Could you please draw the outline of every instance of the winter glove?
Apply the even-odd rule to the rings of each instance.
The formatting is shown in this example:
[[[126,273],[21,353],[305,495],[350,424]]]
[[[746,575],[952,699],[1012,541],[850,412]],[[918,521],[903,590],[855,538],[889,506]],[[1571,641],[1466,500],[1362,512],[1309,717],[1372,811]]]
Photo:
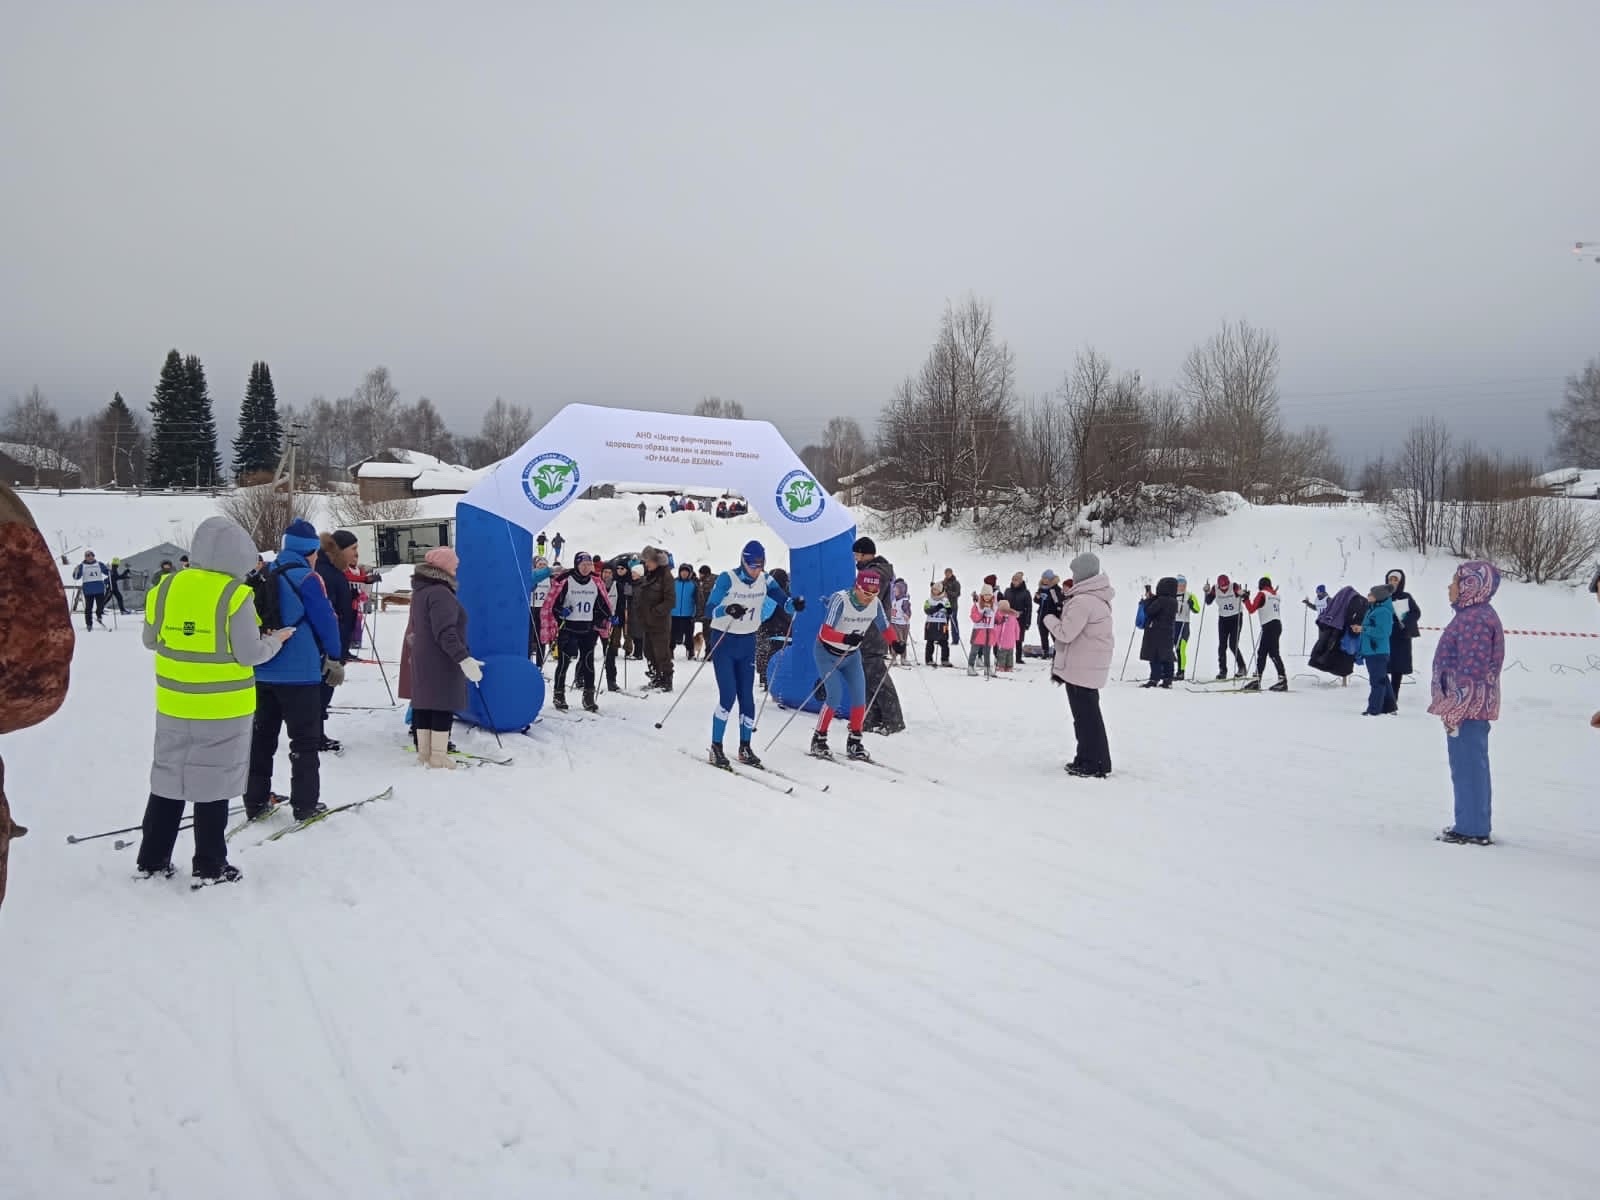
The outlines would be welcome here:
[[[723,610],[726,615],[735,619],[741,619],[745,614],[747,610],[743,605],[736,603],[725,605]]]
[[[558,611],[558,616],[563,620],[570,618],[572,614],[572,610],[570,606],[563,606]]]
[[[343,684],[345,677],[345,669],[343,663],[335,660],[327,660],[324,665],[322,676],[324,683],[331,687],[337,688]]]
[[[793,611],[797,613],[804,611],[806,604],[804,597],[797,597],[792,600]]]
[[[468,681],[475,684],[480,683],[483,677],[483,662],[469,656],[458,664]]]
[[[368,582],[375,584],[381,583],[382,577],[380,573],[376,572],[371,572],[368,577]]]
[[[863,642],[864,635],[859,632],[852,632],[844,637],[843,641],[845,645],[853,648],[858,646]]]

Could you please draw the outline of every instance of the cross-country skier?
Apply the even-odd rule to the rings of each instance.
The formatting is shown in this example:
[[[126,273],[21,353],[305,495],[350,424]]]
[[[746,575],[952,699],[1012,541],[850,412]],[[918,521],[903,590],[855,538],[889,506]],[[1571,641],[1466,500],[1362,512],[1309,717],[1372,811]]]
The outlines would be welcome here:
[[[763,621],[780,610],[790,615],[805,608],[804,598],[789,598],[775,579],[765,573],[765,551],[761,542],[752,540],[742,548],[740,567],[716,576],[706,606],[713,636],[710,657],[718,688],[718,706],[712,718],[712,737],[709,754],[711,764],[728,769],[730,763],[723,749],[724,733],[736,699],[740,715],[738,761],[755,768],[762,765],[749,743],[756,719],[754,688],[757,631]]]
[[[593,557],[585,551],[575,554],[574,570],[553,585],[542,614],[546,638],[556,643],[558,652],[552,702],[557,711],[567,711],[565,692],[568,670],[576,660],[576,683],[582,691],[582,704],[587,711],[597,712],[594,654],[597,639],[608,634],[613,612],[609,595],[600,578],[594,574]]]
[[[1174,626],[1174,648],[1177,667],[1176,680],[1183,681],[1186,677],[1188,665],[1187,643],[1190,637],[1190,623],[1192,614],[1198,613],[1201,607],[1199,599],[1187,590],[1187,578],[1181,574],[1176,577],[1177,614]]]
[[[1282,631],[1281,600],[1268,576],[1263,575],[1259,581],[1259,589],[1253,599],[1246,590],[1243,597],[1246,609],[1251,613],[1260,613],[1261,638],[1259,642],[1254,674],[1243,690],[1259,691],[1266,662],[1270,659],[1276,668],[1279,678],[1268,690],[1278,692],[1288,692],[1287,675],[1279,650]]]
[[[1303,603],[1306,608],[1313,611],[1320,618],[1326,611],[1331,600],[1325,584],[1317,584],[1316,589],[1315,601],[1309,598],[1303,598]]]
[[[1223,574],[1218,576],[1215,588],[1208,581],[1204,590],[1206,605],[1215,603],[1218,613],[1218,680],[1228,679],[1228,656],[1231,650],[1236,666],[1236,673],[1242,677],[1248,668],[1239,646],[1239,642],[1244,616],[1243,590],[1238,583],[1230,580],[1229,576]]]
[[[941,666],[950,668],[950,647],[948,627],[952,612],[951,602],[946,595],[942,583],[935,581],[930,584],[930,597],[923,604],[925,622],[924,629],[925,661],[927,666],[935,666],[935,648],[941,653]]]
[[[95,620],[100,619],[103,627],[103,615],[107,597],[108,575],[105,566],[97,561],[94,551],[86,551],[83,560],[74,568],[73,578],[80,581],[86,631],[92,631]]]
[[[836,710],[847,712],[849,728],[846,747],[847,757],[857,760],[871,759],[862,742],[861,732],[866,713],[866,682],[860,651],[868,630],[875,630],[891,645],[895,636],[878,599],[880,579],[878,571],[862,568],[857,574],[854,587],[831,595],[814,650],[815,662],[827,696],[808,751],[814,756],[831,759],[827,733]]]
[[[535,557],[530,579],[531,640],[530,653],[542,671],[546,657],[547,647],[542,628],[542,611],[551,589],[552,572],[548,558],[542,553]]]

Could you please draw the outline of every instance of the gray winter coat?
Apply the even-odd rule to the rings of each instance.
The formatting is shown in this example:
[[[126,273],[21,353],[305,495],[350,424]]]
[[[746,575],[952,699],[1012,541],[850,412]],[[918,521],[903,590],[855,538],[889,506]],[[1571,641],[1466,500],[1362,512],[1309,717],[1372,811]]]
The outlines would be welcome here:
[[[410,698],[414,708],[454,712],[465,709],[467,701],[467,681],[459,666],[470,655],[467,639],[467,617],[456,595],[456,579],[437,567],[425,564],[414,570],[408,632]]]
[[[157,713],[150,790],[154,795],[195,803],[215,802],[242,795],[246,786],[253,725],[252,715],[213,721],[184,719]],[[255,566],[257,552],[244,529],[224,517],[212,517],[202,522],[195,533],[190,553],[191,568],[216,571],[239,581]],[[246,598],[227,623],[228,649],[240,665],[254,667],[271,659],[281,646],[276,639],[262,637],[253,598]],[[144,646],[154,651],[159,631],[148,621],[142,625]],[[304,629],[293,636],[309,636]]]

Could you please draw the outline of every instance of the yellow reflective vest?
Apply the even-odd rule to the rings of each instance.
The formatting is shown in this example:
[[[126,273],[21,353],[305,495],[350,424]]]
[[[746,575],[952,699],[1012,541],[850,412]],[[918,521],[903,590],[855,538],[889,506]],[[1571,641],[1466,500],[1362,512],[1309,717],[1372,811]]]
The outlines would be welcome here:
[[[234,657],[228,635],[228,622],[251,595],[249,586],[219,572],[193,568],[164,577],[146,602],[145,621],[156,629],[157,712],[169,717],[196,720],[221,720],[253,715],[256,705],[253,668],[239,664]]]

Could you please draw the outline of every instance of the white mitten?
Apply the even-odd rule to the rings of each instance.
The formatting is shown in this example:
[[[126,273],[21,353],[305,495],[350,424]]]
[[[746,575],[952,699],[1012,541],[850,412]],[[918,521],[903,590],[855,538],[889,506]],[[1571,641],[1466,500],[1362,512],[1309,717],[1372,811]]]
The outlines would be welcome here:
[[[459,665],[466,678],[474,684],[481,682],[483,675],[483,661],[470,657],[461,661]]]

